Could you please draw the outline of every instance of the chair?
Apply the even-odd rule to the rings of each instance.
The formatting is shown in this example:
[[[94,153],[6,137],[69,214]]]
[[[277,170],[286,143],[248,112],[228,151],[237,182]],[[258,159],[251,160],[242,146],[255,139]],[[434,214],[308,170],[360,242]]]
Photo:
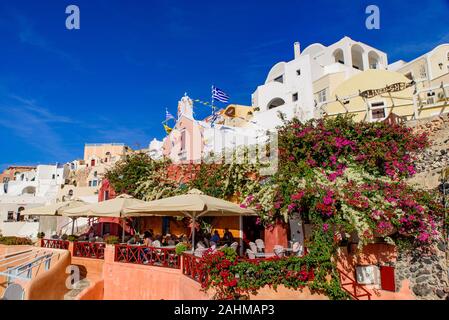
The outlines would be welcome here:
[[[156,240],[152,242],[152,246],[158,248],[162,247],[161,246],[161,242],[158,240]]]
[[[247,248],[246,253],[249,259],[256,259],[256,255],[255,254],[252,250],[248,249]]]
[[[202,249],[206,248],[205,244],[201,241],[200,240],[197,244],[197,248],[202,248]]]
[[[252,252],[257,253],[258,251],[256,244],[253,242],[249,242],[249,245]]]
[[[273,250],[276,256],[280,258],[284,257],[284,247],[280,245],[275,245]]]
[[[230,248],[231,248],[235,251],[237,251],[238,245],[238,243],[237,242],[233,242],[230,246]]]
[[[208,248],[197,248],[194,252],[194,256],[198,257],[202,257],[204,253],[207,249]]]
[[[262,239],[257,239],[256,238],[255,243],[259,252],[263,252],[265,251],[265,247],[264,242]]]
[[[293,254],[297,255],[298,256],[302,256],[304,252],[304,248],[300,242],[295,242],[292,247],[292,250]]]

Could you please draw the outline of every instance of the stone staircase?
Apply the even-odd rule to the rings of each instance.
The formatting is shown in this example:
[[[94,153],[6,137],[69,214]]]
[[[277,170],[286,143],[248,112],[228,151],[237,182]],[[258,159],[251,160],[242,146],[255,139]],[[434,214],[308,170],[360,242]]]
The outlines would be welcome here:
[[[87,279],[83,279],[81,280],[75,284],[74,283],[74,288],[64,295],[64,300],[76,300],[76,297],[85,289],[90,286],[90,281]]]

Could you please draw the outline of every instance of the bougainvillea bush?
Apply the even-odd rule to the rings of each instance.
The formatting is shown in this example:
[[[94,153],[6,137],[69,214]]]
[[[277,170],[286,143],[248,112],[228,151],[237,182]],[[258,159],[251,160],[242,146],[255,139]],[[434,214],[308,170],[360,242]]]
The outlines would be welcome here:
[[[280,130],[280,168],[272,184],[261,187],[258,193],[248,195],[242,205],[258,208],[263,222],[268,225],[281,218],[287,221],[289,217],[300,216],[325,232],[340,232],[346,234],[356,232],[362,245],[379,238],[391,242],[401,237],[416,245],[426,245],[439,238],[444,214],[443,208],[432,194],[409,186],[404,180],[415,174],[413,163],[415,155],[429,145],[427,136],[413,133],[410,128],[398,124],[355,122],[349,117],[339,117],[335,119],[312,120],[302,125],[297,119],[287,124]]]

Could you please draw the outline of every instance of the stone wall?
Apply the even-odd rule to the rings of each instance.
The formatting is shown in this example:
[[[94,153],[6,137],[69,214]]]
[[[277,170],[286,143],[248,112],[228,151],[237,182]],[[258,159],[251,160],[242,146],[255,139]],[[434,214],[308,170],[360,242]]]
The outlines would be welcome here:
[[[415,165],[417,173],[409,182],[413,184],[417,184],[426,189],[434,189],[438,187],[441,182],[440,174],[443,169],[449,167],[449,113],[447,114],[431,118],[408,122],[407,126],[412,127],[416,133],[428,133],[431,144],[429,148],[416,156],[417,158]]]
[[[418,300],[449,300],[449,293],[448,266],[445,252],[446,244],[442,242],[433,248],[431,253],[427,254],[423,254],[417,251],[408,251],[400,253],[395,265],[397,289],[395,290],[399,291],[402,280],[408,279],[413,293]]]

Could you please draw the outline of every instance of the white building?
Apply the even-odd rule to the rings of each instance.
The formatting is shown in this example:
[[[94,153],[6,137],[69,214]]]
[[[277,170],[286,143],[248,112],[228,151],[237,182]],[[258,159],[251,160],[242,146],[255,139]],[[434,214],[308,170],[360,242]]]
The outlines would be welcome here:
[[[319,103],[327,100],[332,83],[340,83],[356,74],[368,69],[385,69],[388,64],[387,55],[381,51],[363,43],[354,41],[347,36],[339,41],[327,47],[318,43],[310,45],[302,53],[298,42],[294,44],[294,59],[288,62],[280,62],[274,65],[269,72],[264,84],[258,87],[252,95],[252,105],[255,109],[253,121],[262,127],[273,128],[283,123],[278,116],[278,112],[282,112],[289,121],[295,116],[302,120],[307,120],[315,117],[315,106]]]
[[[42,206],[55,203],[60,184],[64,184],[65,177],[68,173],[68,169],[66,166],[54,165],[39,165],[35,169],[16,176],[14,180],[0,184],[0,227],[1,233],[5,236],[14,236],[35,237],[39,228],[39,223],[35,220],[31,218],[22,216],[21,213],[24,209]],[[47,232],[55,231],[57,230],[47,230]]]

